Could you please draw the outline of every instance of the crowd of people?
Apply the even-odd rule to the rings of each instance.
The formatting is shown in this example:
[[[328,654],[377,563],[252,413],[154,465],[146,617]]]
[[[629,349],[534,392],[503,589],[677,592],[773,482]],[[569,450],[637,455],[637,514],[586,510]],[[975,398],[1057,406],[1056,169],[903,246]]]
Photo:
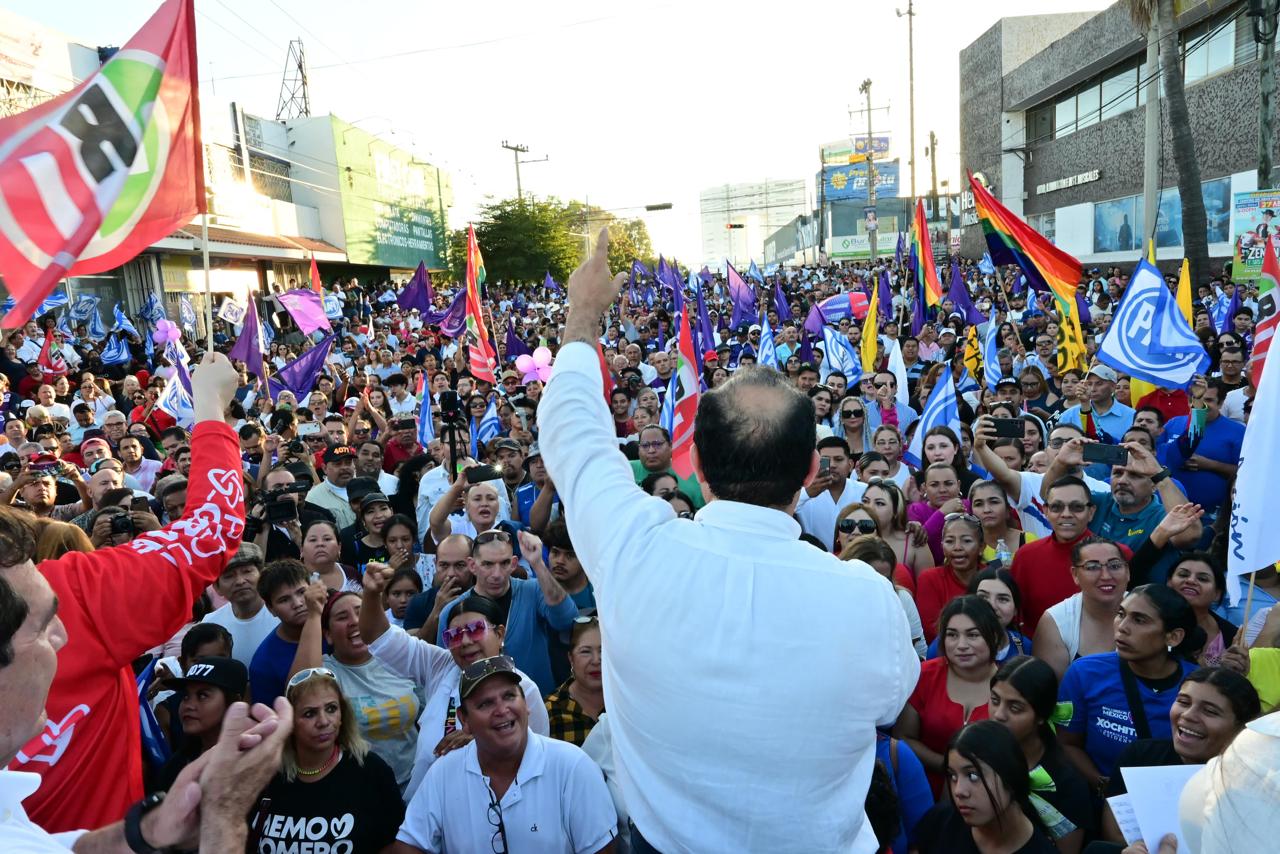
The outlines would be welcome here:
[[[188,849],[265,852],[853,850],[907,852],[1138,852],[1107,799],[1126,793],[1125,767],[1209,763],[1217,796],[1184,805],[1184,823],[1238,851],[1264,850],[1276,820],[1223,781],[1242,778],[1280,807],[1280,787],[1240,763],[1280,752],[1272,712],[1280,698],[1280,576],[1259,567],[1249,612],[1227,600],[1226,558],[1233,478],[1254,394],[1249,360],[1258,293],[1221,277],[1198,288],[1193,319],[1213,368],[1188,386],[1135,396],[1129,378],[1092,358],[1128,283],[1121,270],[1089,270],[1080,283],[1089,361],[1067,365],[1052,301],[1019,288],[1019,272],[955,262],[970,301],[999,328],[996,381],[966,366],[970,324],[951,296],[913,325],[910,270],[890,261],[782,269],[758,282],[759,313],[740,323],[722,276],[680,277],[674,288],[608,274],[600,247],[560,294],[512,283],[489,283],[484,304],[498,358],[492,381],[471,372],[468,346],[389,298],[387,284],[336,282],[335,344],[303,395],[278,389],[223,356],[241,331],[218,322],[209,354],[192,338],[194,414],[166,411],[164,390],[179,369],[140,335],[114,331],[132,360],[104,365],[104,343],[50,315],[9,333],[0,362],[0,751],[11,769],[0,773],[0,848],[23,851]],[[873,370],[850,372],[808,328],[815,306],[834,295],[875,288],[883,270],[893,298],[870,331],[856,315],[831,320],[827,332],[855,345],[877,335]],[[271,375],[317,344],[266,300]],[[926,400],[949,373],[959,391],[960,428],[920,425]],[[679,304],[707,306],[694,366],[681,365]],[[679,443],[675,404],[689,375],[701,386],[691,452]],[[515,368],[515,354],[545,346],[556,359],[551,382]],[[1239,308],[1217,329],[1213,319],[1233,296]]]

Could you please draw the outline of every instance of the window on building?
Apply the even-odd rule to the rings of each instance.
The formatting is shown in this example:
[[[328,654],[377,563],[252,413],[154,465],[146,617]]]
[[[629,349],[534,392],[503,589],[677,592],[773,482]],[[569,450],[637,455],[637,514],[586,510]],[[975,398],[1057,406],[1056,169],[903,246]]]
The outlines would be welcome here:
[[[1076,129],[1077,116],[1075,95],[1072,94],[1058,100],[1054,106],[1055,114],[1054,133],[1055,137],[1061,137],[1073,133]]]
[[[1122,198],[1094,204],[1094,253],[1136,250],[1142,242],[1141,205],[1139,196],[1130,196]]]
[[[1100,119],[1100,86],[1096,82],[1083,87],[1077,94],[1077,128],[1081,129],[1097,123]]]
[[[1189,85],[1232,67],[1236,53],[1236,36],[1234,22],[1225,22],[1220,17],[1188,29],[1182,33],[1183,49],[1187,51],[1184,60],[1184,82]]]
[[[1044,104],[1027,111],[1027,142],[1033,143],[1052,139],[1054,131],[1054,109],[1052,104]]]
[[[1029,215],[1027,219],[1028,224],[1040,234],[1052,243],[1056,243],[1056,212],[1049,212],[1049,213]]]
[[[1100,83],[1101,111],[1101,119],[1104,120],[1132,109],[1138,105],[1137,95],[1138,71],[1134,66],[1111,73]]]

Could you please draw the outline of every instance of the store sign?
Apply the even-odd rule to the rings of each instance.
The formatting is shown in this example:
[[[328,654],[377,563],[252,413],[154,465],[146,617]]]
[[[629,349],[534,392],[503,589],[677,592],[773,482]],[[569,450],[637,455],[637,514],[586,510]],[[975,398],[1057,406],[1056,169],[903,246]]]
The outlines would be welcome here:
[[[1061,179],[1037,185],[1035,194],[1040,195],[1100,180],[1100,171],[1096,169]]]

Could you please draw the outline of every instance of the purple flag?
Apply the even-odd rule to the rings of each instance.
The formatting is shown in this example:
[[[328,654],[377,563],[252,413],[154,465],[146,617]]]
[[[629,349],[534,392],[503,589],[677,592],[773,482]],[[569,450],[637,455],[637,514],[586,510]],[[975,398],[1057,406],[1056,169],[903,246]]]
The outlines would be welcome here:
[[[696,302],[698,315],[692,331],[697,342],[697,354],[699,359],[706,350],[714,349],[714,330],[711,324],[702,288],[698,287],[696,295]]]
[[[895,266],[901,266],[904,252],[904,235],[902,232],[898,232],[898,238],[895,253]]]
[[[295,289],[276,295],[278,300],[297,324],[303,335],[309,335],[317,329],[332,330],[324,310],[320,295],[312,290]]]
[[[249,373],[255,376],[257,383],[262,383],[266,378],[263,361],[261,334],[255,298],[250,293],[241,334],[228,353],[228,358],[244,362]]]
[[[702,282],[709,285],[714,282],[714,276],[705,265],[704,266],[698,275]]]
[[[923,297],[917,292],[912,295],[912,301],[913,305],[912,312],[911,332],[912,336],[918,336],[926,322]]]
[[[732,317],[730,321],[731,328],[737,329],[740,324],[754,322],[756,315],[756,301],[754,288],[745,282],[731,264],[726,264],[727,272],[728,291],[733,305]]]
[[[407,312],[415,308],[424,315],[432,310],[432,303],[434,296],[432,284],[424,262],[420,262],[414,275],[398,295],[396,299],[397,304],[402,310]]]
[[[802,363],[808,363],[812,364],[815,361],[812,347],[807,326],[801,330],[800,337],[800,343],[796,354]]]
[[[803,329],[808,333],[818,336],[822,335],[822,329],[826,323],[826,319],[821,308],[815,303],[811,308],[804,322]]]
[[[506,360],[513,361],[521,355],[533,355],[525,343],[515,332],[515,322],[509,321],[507,325],[506,340],[505,338]]]
[[[637,301],[637,296],[635,288],[637,276],[646,277],[651,275],[650,271],[638,260],[633,260],[630,272],[628,286],[628,301],[634,305]]]
[[[329,334],[315,346],[281,369],[269,381],[270,394],[273,400],[277,400],[281,391],[287,390],[292,392],[299,402],[312,390],[323,369],[325,361],[334,341],[334,334]]]
[[[544,281],[544,288],[550,292],[559,293],[561,292],[561,288],[553,279],[549,271],[547,270]]]
[[[423,325],[432,325],[439,326],[443,334],[451,338],[459,338],[466,329],[466,288],[460,288],[451,303],[443,310],[439,312],[429,312],[422,316]]]
[[[1084,325],[1088,325],[1092,323],[1091,313],[1088,306],[1088,303],[1081,292],[1077,291],[1075,296],[1079,314],[1080,323]],[[1238,306],[1238,296],[1237,298],[1237,308]]]
[[[1235,286],[1232,297],[1227,307],[1226,313],[1222,320],[1222,325],[1218,332],[1219,335],[1234,329],[1233,320],[1234,314],[1238,311],[1241,306],[1240,291],[1240,285]],[[1086,323],[1091,322],[1082,315],[1081,319],[1082,323]]]
[[[892,294],[889,279],[888,269],[882,269],[880,273],[878,284],[879,304],[879,314],[881,318],[892,318],[894,315],[892,303]]]
[[[957,311],[961,313],[967,324],[976,325],[986,322],[987,318],[975,307],[968,291],[968,287],[961,274],[958,259],[953,259],[950,274],[948,295],[953,302]]]
[[[787,300],[786,294],[780,280],[775,281],[774,293],[775,305],[778,315],[779,323],[785,323],[791,318],[791,310]]]

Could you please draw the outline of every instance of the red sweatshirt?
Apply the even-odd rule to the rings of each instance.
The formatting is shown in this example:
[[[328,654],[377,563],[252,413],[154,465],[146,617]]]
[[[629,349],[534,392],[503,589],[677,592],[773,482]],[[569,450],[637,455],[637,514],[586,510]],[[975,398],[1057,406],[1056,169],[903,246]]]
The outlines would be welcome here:
[[[49,832],[100,827],[120,819],[131,804],[143,795],[139,709],[131,661],[166,641],[190,620],[194,600],[218,575],[241,542],[246,514],[238,437],[227,425],[202,421],[192,436],[193,459],[187,503],[181,520],[160,531],[140,536],[126,545],[84,553],[74,552],[39,566],[59,599],[59,612],[69,639],[58,655],[58,669],[47,700],[48,721],[43,732],[25,746],[9,768],[43,775],[41,787],[23,803],[32,820]]]

